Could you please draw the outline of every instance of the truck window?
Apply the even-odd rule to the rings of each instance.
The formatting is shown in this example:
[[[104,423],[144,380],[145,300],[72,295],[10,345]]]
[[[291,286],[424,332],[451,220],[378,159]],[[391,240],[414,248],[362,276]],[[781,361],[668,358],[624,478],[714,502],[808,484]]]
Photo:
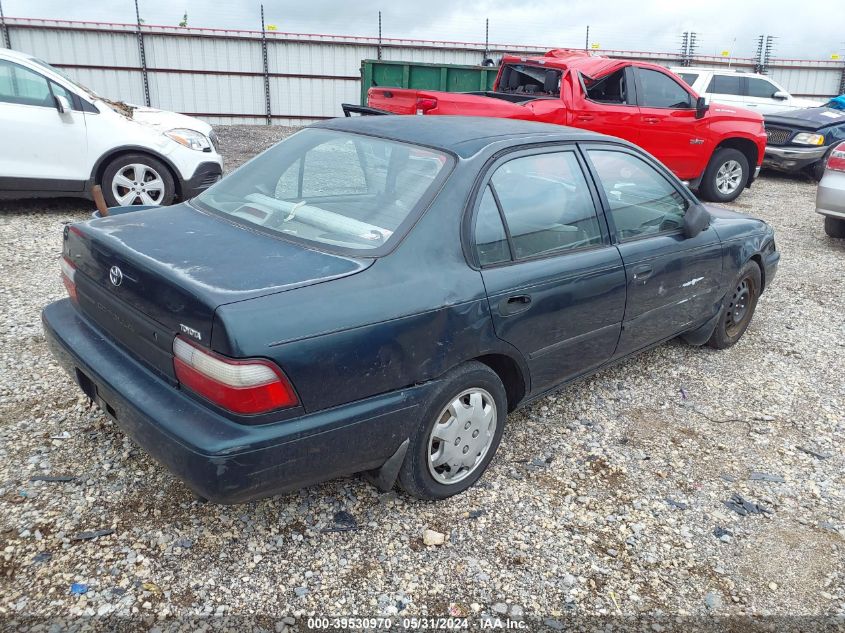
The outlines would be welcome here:
[[[641,68],[637,68],[641,91],[638,97],[640,106],[644,107],[665,108],[692,108],[692,99],[690,93],[676,81],[666,74],[657,71]]]
[[[699,76],[697,73],[678,73],[679,77],[689,86],[692,87],[695,82]]]
[[[708,93],[733,95],[742,96],[742,78],[738,76],[728,75],[714,75],[706,91]]]
[[[584,75],[581,76],[588,99],[601,103],[632,105],[629,99],[629,92],[627,88],[625,76],[625,69],[623,69],[598,79],[593,79]]]
[[[508,64],[503,68],[499,88],[499,92],[544,96],[552,96],[556,97],[560,95],[560,86],[561,72],[555,69],[521,64]]]
[[[780,90],[767,80],[749,77],[746,78],[747,84],[747,96],[761,98],[773,98],[774,93]]]

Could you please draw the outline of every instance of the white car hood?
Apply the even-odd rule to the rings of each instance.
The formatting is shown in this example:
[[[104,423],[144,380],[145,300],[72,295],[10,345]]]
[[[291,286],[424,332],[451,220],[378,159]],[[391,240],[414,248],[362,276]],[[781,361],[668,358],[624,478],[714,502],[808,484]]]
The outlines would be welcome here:
[[[132,119],[139,122],[152,127],[162,132],[176,128],[183,128],[197,131],[207,136],[211,133],[212,129],[211,125],[199,119],[178,113],[142,106],[136,106],[132,105],[133,110]]]

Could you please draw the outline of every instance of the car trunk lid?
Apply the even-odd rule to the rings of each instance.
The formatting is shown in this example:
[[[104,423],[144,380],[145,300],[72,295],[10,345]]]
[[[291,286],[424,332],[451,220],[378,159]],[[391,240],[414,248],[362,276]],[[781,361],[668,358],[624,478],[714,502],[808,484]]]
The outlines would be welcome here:
[[[77,269],[77,287],[80,309],[116,340],[164,374],[172,376],[169,354],[173,336],[179,332],[204,346],[209,346],[214,312],[221,305],[293,289],[353,274],[369,266],[373,260],[345,257],[306,248],[202,212],[186,204],[128,213],[71,226],[65,233],[64,253]]]

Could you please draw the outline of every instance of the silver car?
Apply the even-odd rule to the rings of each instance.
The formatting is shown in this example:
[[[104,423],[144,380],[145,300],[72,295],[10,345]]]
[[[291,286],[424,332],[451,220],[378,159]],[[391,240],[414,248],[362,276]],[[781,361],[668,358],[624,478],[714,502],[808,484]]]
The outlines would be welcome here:
[[[845,238],[845,141],[835,147],[828,158],[823,177],[818,185],[816,204],[816,212],[825,216],[825,231],[828,236],[836,238]]]

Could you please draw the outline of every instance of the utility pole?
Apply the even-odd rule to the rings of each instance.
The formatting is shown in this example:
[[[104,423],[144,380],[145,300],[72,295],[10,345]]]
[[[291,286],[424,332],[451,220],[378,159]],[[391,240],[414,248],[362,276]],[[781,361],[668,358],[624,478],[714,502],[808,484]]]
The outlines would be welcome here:
[[[681,40],[681,65],[687,67],[691,65],[697,46],[697,32],[688,31],[687,32],[683,32]]]
[[[482,64],[486,64],[489,57],[489,17],[485,21],[485,42],[484,53],[483,57]]]
[[[269,73],[268,57],[265,22],[264,15],[264,9],[263,4],[260,5],[261,23],[261,36],[263,63],[263,71],[265,98],[266,114],[266,123],[268,126],[272,125]]]
[[[589,37],[590,31],[590,27],[588,24],[586,28],[585,42],[585,46],[584,48],[587,52],[590,48],[589,39],[591,38]]]
[[[2,6],[2,1],[0,1],[0,29],[2,29],[3,35],[3,40],[6,48],[12,49],[11,45],[9,32],[6,24]]]
[[[766,74],[771,60],[774,46],[774,41],[775,37],[770,35],[759,35],[757,42],[757,47],[755,57],[756,61],[755,68],[755,73]]]
[[[139,7],[139,0],[135,0],[135,5],[138,43],[141,67],[145,104],[149,108],[151,105],[147,66],[146,62],[144,40],[141,28],[141,21]]]
[[[377,59],[380,60],[382,59],[382,13],[380,10],[378,13],[378,38]]]

